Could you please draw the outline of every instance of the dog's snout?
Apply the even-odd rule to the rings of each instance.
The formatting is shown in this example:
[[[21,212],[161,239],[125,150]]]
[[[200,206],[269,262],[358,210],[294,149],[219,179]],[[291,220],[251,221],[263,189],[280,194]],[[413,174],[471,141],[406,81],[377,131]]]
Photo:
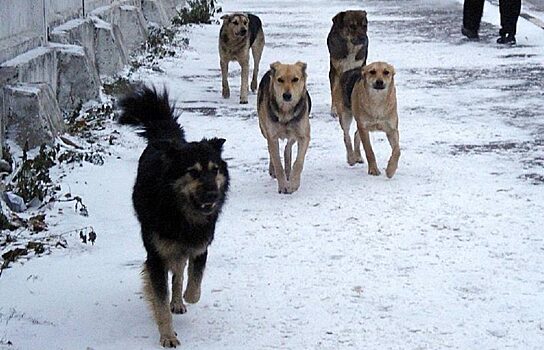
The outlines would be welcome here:
[[[246,29],[242,29],[241,31],[240,29],[240,35],[242,35],[242,36],[247,34],[247,30]]]
[[[292,97],[292,94],[288,92],[284,93],[283,94],[283,99],[286,101],[291,101]]]
[[[382,87],[380,86],[384,86],[384,81],[380,79],[376,80],[376,85]]]
[[[218,192],[216,191],[208,191],[203,195],[202,200],[202,202],[207,203],[214,203],[218,198]]]

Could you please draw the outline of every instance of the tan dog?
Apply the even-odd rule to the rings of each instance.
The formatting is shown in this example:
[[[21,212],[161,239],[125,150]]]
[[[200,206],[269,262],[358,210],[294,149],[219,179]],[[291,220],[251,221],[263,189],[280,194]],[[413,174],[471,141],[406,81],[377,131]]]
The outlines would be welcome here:
[[[384,62],[375,62],[360,69],[347,72],[342,76],[344,96],[344,108],[341,112],[343,117],[349,117],[351,113],[356,120],[358,131],[362,141],[368,163],[368,173],[375,176],[380,174],[370,140],[369,131],[384,131],[393,150],[386,169],[387,178],[392,178],[397,169],[400,154],[396,92],[394,81],[395,70],[393,66]]]
[[[219,45],[220,62],[222,77],[222,95],[225,99],[230,97],[230,89],[228,83],[228,66],[230,61],[237,61],[241,67],[241,81],[240,104],[248,104],[249,55],[249,52],[251,48],[254,64],[253,75],[251,85],[251,89],[254,93],[257,88],[257,81],[259,66],[265,42],[261,21],[256,15],[241,13],[236,13],[222,16],[223,23],[220,30]]]
[[[311,99],[306,87],[306,63],[298,62],[292,65],[275,62],[270,65],[270,69],[263,77],[259,85],[257,107],[261,132],[267,141],[269,154],[269,174],[278,181],[278,193],[293,193],[299,188],[304,162],[310,139],[310,130],[309,115],[311,108]],[[279,139],[288,139],[284,151],[284,157],[285,169],[282,165],[279,152]],[[292,145],[297,141],[297,156],[291,170]]]

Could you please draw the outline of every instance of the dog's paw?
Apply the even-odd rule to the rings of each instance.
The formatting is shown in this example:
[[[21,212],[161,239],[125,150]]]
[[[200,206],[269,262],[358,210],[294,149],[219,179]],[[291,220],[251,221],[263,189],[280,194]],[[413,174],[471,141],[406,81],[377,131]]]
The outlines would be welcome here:
[[[185,291],[184,296],[184,300],[189,303],[193,304],[198,302],[200,300],[201,292],[200,288],[189,288]]]
[[[226,99],[230,98],[230,90],[228,89],[223,89],[222,93],[222,97]]]
[[[278,183],[278,193],[282,194],[286,194],[290,193],[289,191],[289,187],[288,183]]]
[[[163,347],[168,348],[175,348],[182,343],[178,340],[175,334],[169,334],[167,335],[161,335],[160,338],[160,343]]]
[[[245,100],[241,99],[240,102],[240,104],[248,104],[248,100],[246,98]]]
[[[392,178],[396,172],[397,168],[396,163],[395,165],[389,164],[388,165],[386,169],[386,175],[388,178]]]
[[[187,312],[187,308],[185,304],[181,301],[172,301],[170,304],[170,308],[172,313],[177,314],[183,314]]]
[[[379,176],[381,173],[378,168],[377,165],[373,164],[375,165],[369,165],[368,170],[368,174],[371,175],[375,176]]]
[[[288,192],[286,193],[290,194],[295,192],[299,189],[300,185],[300,182],[291,181],[288,186]]]
[[[255,93],[257,89],[257,80],[256,82],[255,80],[251,82],[251,86],[250,87],[252,92]]]

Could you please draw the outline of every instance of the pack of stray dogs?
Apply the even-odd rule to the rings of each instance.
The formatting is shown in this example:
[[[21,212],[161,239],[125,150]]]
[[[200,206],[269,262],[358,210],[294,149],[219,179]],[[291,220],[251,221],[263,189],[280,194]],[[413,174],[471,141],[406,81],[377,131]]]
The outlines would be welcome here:
[[[147,256],[143,269],[144,293],[149,302],[160,334],[160,344],[164,347],[175,347],[180,344],[173,327],[172,314],[183,314],[188,310],[183,302],[194,303],[199,301],[208,248],[214,237],[216,223],[226,198],[229,186],[228,166],[222,157],[222,149],[225,139],[214,138],[191,142],[186,140],[184,130],[177,122],[177,116],[165,90],[161,92],[146,86],[136,86],[118,103],[122,112],[119,119],[120,123],[139,127],[139,133],[148,140],[140,159],[132,198]],[[223,98],[229,98],[228,69],[230,61],[237,61],[241,67],[240,104],[247,104],[249,89],[257,93],[257,110],[260,129],[267,143],[269,154],[269,175],[277,180],[279,193],[288,194],[299,190],[306,152],[310,141],[310,114],[312,103],[307,87],[307,64],[302,62],[291,64],[272,62],[257,87],[258,70],[265,43],[263,27],[260,18],[250,13],[233,13],[220,17],[223,21],[219,35],[219,49]],[[392,150],[386,169],[387,178],[393,177],[397,169],[400,154],[396,94],[394,82],[395,68],[386,62],[367,63],[368,46],[367,27],[367,12],[360,10],[338,12],[332,19],[333,24],[327,38],[330,61],[331,114],[338,118],[342,129],[348,165],[363,163],[360,146],[362,142],[368,165],[368,174],[376,176],[380,174],[369,136],[370,131],[385,131]],[[249,55],[251,51],[254,65],[251,83],[249,85]],[[282,163],[279,145],[279,139],[286,141]],[[349,129],[355,118],[356,128],[352,141]],[[292,164],[292,147],[297,142],[297,156]],[[187,264],[187,282],[183,293],[184,270]],[[171,272],[171,298],[169,291],[169,272]]]

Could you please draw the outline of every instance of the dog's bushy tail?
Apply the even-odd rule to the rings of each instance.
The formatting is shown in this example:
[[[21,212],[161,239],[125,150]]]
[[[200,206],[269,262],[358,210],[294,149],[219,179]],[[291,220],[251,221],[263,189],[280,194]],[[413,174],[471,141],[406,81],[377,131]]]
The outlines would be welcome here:
[[[178,143],[185,143],[184,132],[182,127],[177,123],[173,105],[171,105],[169,101],[168,93],[165,88],[162,93],[158,93],[156,89],[145,86],[134,87],[132,91],[121,99],[118,104],[122,111],[118,121],[121,124],[139,126],[144,129],[138,133],[149,141],[168,141]]]

